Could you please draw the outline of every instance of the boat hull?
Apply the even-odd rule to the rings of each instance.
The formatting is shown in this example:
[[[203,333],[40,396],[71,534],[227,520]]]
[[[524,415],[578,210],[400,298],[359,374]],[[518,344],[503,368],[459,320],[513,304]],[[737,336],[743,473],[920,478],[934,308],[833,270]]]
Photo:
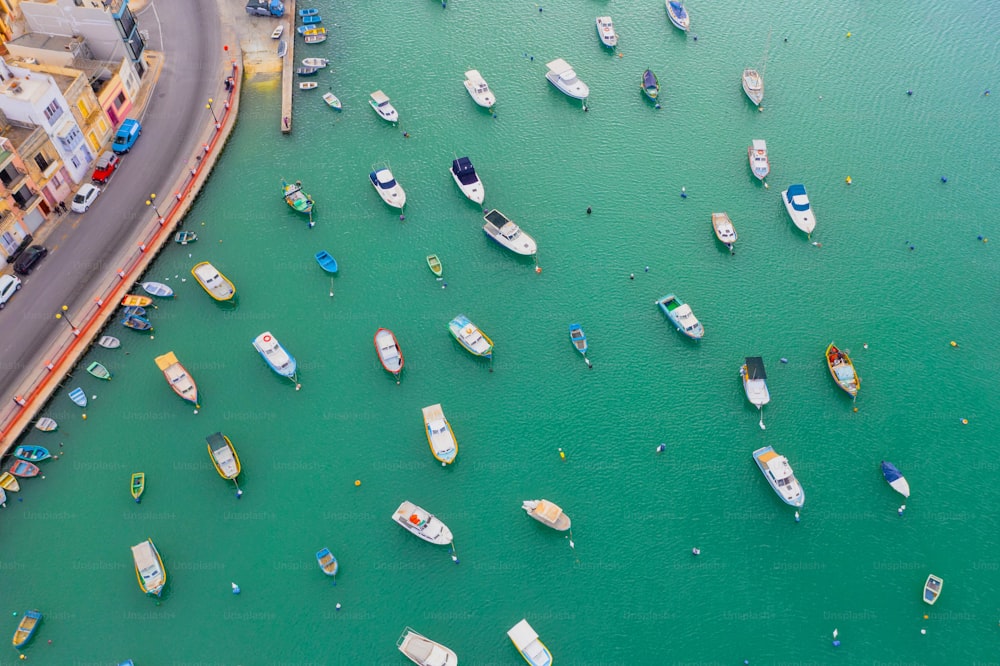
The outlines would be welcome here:
[[[32,445],[21,445],[16,447],[13,454],[15,458],[29,462],[38,462],[50,458],[51,454],[44,447]]]
[[[892,488],[907,498],[910,496],[910,489],[908,483],[905,478],[893,464],[882,460],[881,466],[881,470],[885,479]]]
[[[34,635],[42,618],[41,612],[34,610],[30,610],[24,612],[12,639],[13,648],[19,649],[25,646],[31,639]]]
[[[923,594],[923,601],[930,605],[934,605],[939,598],[943,585],[943,579],[934,575],[929,575],[925,583]]]
[[[23,460],[16,460],[12,465],[9,471],[12,475],[23,478],[30,478],[36,476],[40,473],[40,468],[33,463]]]
[[[317,563],[321,570],[328,576],[335,576],[339,569],[339,564],[336,558],[331,552],[329,548],[324,548],[316,553]]]
[[[433,274],[439,277],[443,275],[443,269],[442,264],[440,260],[437,255],[428,255],[426,259],[429,268]]]
[[[569,335],[574,348],[585,357],[588,350],[588,344],[586,336],[580,324],[571,324],[569,327]]]

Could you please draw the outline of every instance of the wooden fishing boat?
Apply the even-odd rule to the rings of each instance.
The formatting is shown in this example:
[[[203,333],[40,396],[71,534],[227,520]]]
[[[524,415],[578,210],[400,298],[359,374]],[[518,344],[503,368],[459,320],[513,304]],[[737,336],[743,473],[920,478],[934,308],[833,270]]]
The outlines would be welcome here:
[[[540,640],[538,636],[526,619],[522,619],[506,633],[526,662],[532,666],[550,666],[553,660],[551,652]]]
[[[297,31],[305,37],[322,35],[326,35],[327,31],[324,27],[314,27],[306,25],[297,27]]]
[[[543,499],[541,500],[532,500],[523,502],[522,507],[532,518],[558,531],[565,531],[570,529],[571,525],[571,520],[562,510],[559,506],[552,502]]]
[[[14,648],[20,649],[26,645],[34,635],[42,618],[41,612],[34,610],[28,610],[23,613],[12,640]]]
[[[661,310],[680,332],[693,339],[701,339],[704,335],[704,329],[689,306],[673,294],[668,294],[655,302]]]
[[[464,315],[457,315],[448,325],[450,333],[469,353],[486,358],[492,358],[493,344],[491,339]]]
[[[434,458],[445,465],[450,464],[456,459],[458,446],[457,440],[451,427],[443,412],[441,404],[435,404],[422,409],[426,437]]]
[[[147,595],[161,596],[167,578],[162,559],[151,539],[149,539],[131,547],[136,575],[140,587]]]
[[[856,371],[850,358],[847,353],[839,349],[831,342],[826,351],[825,358],[832,377],[838,386],[855,398],[860,388],[860,378]]]
[[[318,15],[319,10],[315,8],[306,8],[302,9],[298,9],[298,13],[300,17],[313,16]]]
[[[305,44],[316,44],[324,42],[327,38],[326,34],[304,34],[304,40]]]
[[[881,461],[881,470],[885,479],[893,489],[908,498],[910,494],[910,489],[907,481],[900,471],[891,463],[886,461]]]
[[[132,315],[141,317],[145,317],[147,313],[146,309],[142,307],[138,306],[126,306],[122,308],[122,314],[126,316]]]
[[[13,475],[8,472],[2,472],[0,475],[0,489],[11,492],[19,492],[20,488],[19,482],[17,480]]]
[[[925,583],[923,593],[923,598],[924,602],[930,605],[935,604],[939,597],[943,586],[943,579],[932,574],[928,576]]]
[[[323,94],[322,98],[327,105],[332,108],[338,111],[342,111],[342,104],[338,97],[331,92],[327,92]]]
[[[308,25],[312,25],[317,24],[322,22],[321,16],[317,14],[315,15],[311,15],[302,17],[303,24]]]
[[[15,458],[30,462],[39,462],[51,457],[50,453],[46,448],[35,445],[21,445],[16,447],[13,454]]]
[[[140,286],[150,295],[163,298],[169,298],[174,296],[174,292],[172,288],[162,283],[158,282],[147,281],[140,284]]]
[[[149,320],[142,316],[133,314],[126,314],[121,322],[123,326],[134,330],[143,331],[148,331],[153,329],[152,323]]]
[[[121,306],[137,306],[144,307],[152,305],[153,301],[149,296],[135,295],[126,295],[121,302]]]
[[[131,495],[136,503],[140,503],[142,494],[144,493],[145,485],[145,474],[142,472],[136,472],[131,475],[130,487],[131,489]]]
[[[305,58],[301,61],[303,66],[321,68],[325,68],[328,64],[330,59],[318,57],[309,57]]]
[[[196,264],[191,271],[196,280],[211,297],[217,301],[228,301],[233,299],[236,293],[235,287],[231,281],[210,263],[206,261]]]
[[[733,247],[738,237],[734,226],[726,212],[720,213],[712,213],[712,223],[714,231],[719,241],[723,243],[733,254],[734,250]]]
[[[401,349],[395,336],[391,330],[384,328],[378,328],[374,336],[374,344],[378,354],[381,364],[386,371],[395,376],[398,385],[401,371],[404,365],[404,360]]]
[[[339,568],[339,564],[336,558],[331,552],[329,548],[324,548],[316,553],[317,562],[322,571],[329,576],[335,576]]]
[[[296,360],[276,339],[268,330],[259,335],[253,340],[252,344],[273,371],[282,376],[294,379],[296,374],[297,364]]]
[[[108,349],[118,349],[121,345],[121,341],[117,338],[113,336],[105,335],[99,339],[97,344],[102,347]]]
[[[398,649],[411,661],[419,666],[454,666],[458,664],[458,659],[455,652],[442,644],[427,638],[407,626],[396,643]]]
[[[33,463],[23,460],[16,460],[12,465],[9,471],[12,475],[23,478],[28,478],[36,476],[40,473],[40,468]]]
[[[310,90],[318,88],[318,83],[314,81],[308,82],[300,82],[297,87],[301,90]]]
[[[334,257],[330,253],[325,250],[321,250],[315,254],[315,258],[323,270],[330,274],[334,274],[338,272],[338,265]]]
[[[241,464],[239,458],[231,441],[228,437],[220,432],[216,432],[206,438],[208,451],[216,470],[223,479],[232,480],[236,479],[241,471]]]
[[[35,425],[35,428],[43,432],[48,432],[56,430],[58,426],[57,422],[53,419],[48,417],[44,417],[39,419]]]
[[[172,390],[181,398],[193,404],[199,409],[197,386],[172,351],[155,358],[155,363],[163,373]]]
[[[576,323],[569,325],[569,333],[571,341],[575,349],[579,352],[586,358],[586,354],[588,350],[588,342],[580,324]]]
[[[197,241],[198,237],[196,233],[192,231],[178,231],[174,237],[174,241],[179,244],[184,245]]]
[[[431,254],[426,257],[427,264],[431,271],[437,276],[442,276],[443,270],[441,262],[439,258],[436,254]]]
[[[82,388],[78,387],[70,391],[69,398],[76,404],[81,407],[86,407],[88,400],[86,395]]]
[[[104,365],[99,362],[94,361],[87,366],[87,372],[99,379],[110,381],[112,377],[111,373]]]
[[[277,57],[282,58],[287,54],[287,44],[286,40],[280,40],[277,47]]]
[[[320,68],[303,66],[295,68],[295,73],[300,76],[315,76],[318,72]]]
[[[655,102],[658,97],[660,89],[657,76],[650,69],[646,69],[642,75],[640,88],[647,98]]]
[[[302,185],[300,180],[291,185],[282,178],[282,193],[286,203],[297,212],[305,214],[310,214],[314,204],[312,197],[302,191]]]

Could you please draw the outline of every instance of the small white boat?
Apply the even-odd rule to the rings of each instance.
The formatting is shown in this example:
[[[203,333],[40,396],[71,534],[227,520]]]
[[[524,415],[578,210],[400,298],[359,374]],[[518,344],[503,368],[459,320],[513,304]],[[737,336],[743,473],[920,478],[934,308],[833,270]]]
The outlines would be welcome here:
[[[163,283],[150,281],[141,283],[141,287],[150,295],[163,298],[169,298],[174,296],[174,292],[173,289]]]
[[[552,85],[568,96],[572,98],[584,100],[589,96],[589,87],[578,78],[575,72],[569,64],[563,59],[559,58],[547,63],[548,70],[546,77]]]
[[[751,145],[748,149],[748,158],[751,170],[755,177],[762,181],[768,175],[770,170],[766,144],[764,140],[753,139]]]
[[[49,417],[44,417],[39,419],[35,425],[35,428],[43,432],[50,432],[56,430],[58,426],[57,422],[53,419]]]
[[[487,83],[483,78],[478,70],[470,70],[465,72],[466,79],[464,80],[464,84],[470,95],[479,106],[486,108],[492,107],[496,101],[495,97]]]
[[[731,220],[727,214],[723,213],[712,213],[712,225],[718,240],[727,246],[732,253],[733,247],[738,238],[735,228]]]
[[[446,465],[454,462],[457,455],[458,444],[452,429],[444,414],[440,404],[435,404],[422,409],[423,418],[425,426],[425,433],[434,458]]]
[[[342,111],[342,105],[340,100],[331,92],[325,92],[322,97],[325,103],[332,108],[338,111]]]
[[[300,90],[310,90],[314,89],[318,87],[318,83],[314,81],[310,81],[308,82],[299,82],[298,86]]]
[[[540,640],[538,636],[526,619],[522,619],[506,633],[526,662],[532,666],[549,666],[553,660],[551,652]]]
[[[742,78],[742,87],[747,96],[754,104],[759,106],[762,101],[764,93],[764,86],[762,76],[756,69],[751,68],[747,68],[743,71]]]
[[[290,378],[295,378],[297,364],[295,358],[291,356],[268,330],[259,335],[253,340],[252,344],[273,371],[282,376]]]
[[[938,599],[943,586],[943,579],[932,574],[926,580],[923,593],[923,598],[924,602],[930,605],[935,604]]]
[[[814,229],[816,223],[806,191],[803,185],[799,184],[793,184],[786,190],[782,192],[782,200],[788,213],[796,227],[809,235]]]
[[[795,476],[786,458],[776,453],[770,445],[753,451],[754,460],[771,487],[785,503],[795,507],[803,507],[804,499],[804,491]]]
[[[517,225],[498,210],[494,209],[487,212],[484,217],[486,223],[483,228],[485,233],[496,242],[502,246],[518,254],[529,256],[537,254],[537,245],[533,238],[521,230]]]
[[[284,24],[279,24],[274,30],[271,35],[271,39],[278,39],[282,36],[284,28]]]
[[[747,399],[760,411],[760,426],[763,430],[762,407],[769,403],[770,397],[766,382],[766,374],[762,357],[746,357],[744,365],[740,369],[740,374]]]
[[[166,581],[166,575],[162,560],[151,539],[147,540],[131,547],[136,575],[140,588],[147,594],[160,596]]]
[[[541,500],[531,500],[522,502],[522,508],[534,519],[558,531],[565,531],[571,528],[571,520],[563,511],[559,506],[552,502],[543,499]]]
[[[473,165],[468,157],[461,157],[454,160],[451,167],[450,172],[454,180],[464,195],[472,201],[479,204],[483,203],[485,194],[483,185],[478,176]]]
[[[609,48],[614,49],[617,45],[618,37],[615,32],[612,20],[610,16],[598,16],[596,20],[597,31],[603,45]]]
[[[98,341],[98,345],[104,348],[111,349],[115,349],[120,347],[121,343],[119,339],[113,336],[106,335],[101,337]]]
[[[313,57],[304,58],[301,62],[303,66],[307,67],[324,68],[329,64],[329,60],[325,58]]]
[[[457,666],[458,660],[455,652],[441,644],[431,640],[414,631],[410,627],[406,627],[396,644],[399,650],[413,662],[419,666]]]
[[[403,501],[392,516],[393,521],[423,540],[439,545],[447,545],[453,542],[452,533],[444,523],[434,516],[409,501]]]
[[[398,113],[391,103],[389,99],[380,89],[370,94],[369,103],[373,109],[380,117],[389,122],[394,123],[398,122]]]
[[[405,205],[406,197],[404,190],[395,180],[391,171],[385,167],[377,168],[370,172],[370,181],[384,202],[390,206],[401,209]]]

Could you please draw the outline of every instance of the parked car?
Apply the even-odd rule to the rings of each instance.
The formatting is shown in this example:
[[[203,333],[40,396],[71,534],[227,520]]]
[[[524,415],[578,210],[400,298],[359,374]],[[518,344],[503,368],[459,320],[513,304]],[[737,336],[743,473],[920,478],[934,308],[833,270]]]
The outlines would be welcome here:
[[[71,206],[73,212],[82,213],[86,212],[102,191],[100,189],[91,184],[87,183],[81,187],[73,198]]]
[[[105,151],[99,158],[96,163],[94,171],[92,175],[92,180],[99,183],[106,183],[118,166],[120,159],[118,155],[111,151]]]
[[[26,249],[14,263],[13,270],[20,275],[29,275],[39,261],[45,257],[48,253],[48,249],[40,245],[32,245]]]
[[[133,146],[141,133],[142,128],[141,124],[138,120],[129,118],[124,121],[117,131],[112,146],[112,150],[117,154],[127,153]]]
[[[13,295],[16,291],[21,290],[22,282],[16,275],[5,274],[0,277],[0,311],[4,308],[7,302]]]

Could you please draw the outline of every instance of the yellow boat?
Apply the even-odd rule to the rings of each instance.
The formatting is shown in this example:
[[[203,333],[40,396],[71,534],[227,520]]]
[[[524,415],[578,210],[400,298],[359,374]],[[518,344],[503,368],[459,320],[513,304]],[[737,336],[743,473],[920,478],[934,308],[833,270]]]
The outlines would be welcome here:
[[[25,646],[30,640],[34,634],[43,615],[37,610],[27,610],[23,615],[12,639],[13,647],[19,649]]]
[[[826,351],[826,361],[832,377],[838,386],[855,398],[860,387],[860,378],[855,369],[852,362],[847,353],[839,349],[831,342]]]
[[[197,387],[194,381],[180,363],[173,352],[169,352],[154,359],[156,363],[163,373],[170,386],[177,395],[199,408]]]
[[[152,298],[140,295],[128,295],[123,298],[121,305],[124,306],[131,306],[146,307],[152,305]]]
[[[208,451],[216,470],[223,479],[234,480],[238,477],[241,471],[241,464],[231,440],[219,431],[206,438]]]
[[[13,475],[8,472],[3,472],[0,476],[0,489],[12,492],[18,492],[20,489],[18,481]]]
[[[228,301],[234,298],[236,292],[235,287],[231,281],[209,262],[201,262],[193,267],[191,271],[193,275],[198,282],[212,298],[218,301]]]
[[[151,539],[147,539],[131,548],[134,561],[136,575],[140,588],[147,594],[151,594],[159,597],[166,582],[166,572],[161,558]]]
[[[452,463],[457,456],[458,444],[452,429],[444,414],[440,404],[435,404],[422,409],[426,437],[433,455],[436,459],[444,465]]]
[[[140,503],[142,494],[144,492],[145,476],[143,472],[139,472],[131,474],[131,493],[136,503]]]

